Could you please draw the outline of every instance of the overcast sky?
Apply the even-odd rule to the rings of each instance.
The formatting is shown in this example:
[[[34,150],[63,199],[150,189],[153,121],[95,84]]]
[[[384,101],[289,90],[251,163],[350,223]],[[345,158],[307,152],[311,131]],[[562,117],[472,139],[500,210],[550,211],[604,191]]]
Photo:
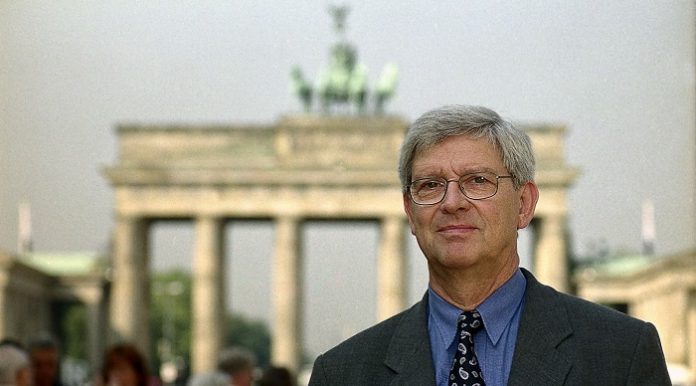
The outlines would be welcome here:
[[[569,223],[574,254],[587,255],[591,245],[605,243],[613,251],[640,251],[641,202],[654,199],[658,255],[666,255],[694,247],[696,230],[695,37],[693,1],[386,1],[352,1],[346,36],[358,49],[359,60],[368,67],[370,83],[374,83],[385,64],[395,62],[401,71],[397,95],[387,110],[409,120],[434,107],[450,103],[483,104],[516,121],[564,124],[569,128],[565,151],[568,163],[582,171],[569,196]],[[105,250],[111,230],[113,194],[100,170],[117,162],[115,126],[121,123],[270,123],[301,108],[289,90],[289,70],[296,63],[313,79],[327,63],[329,46],[336,40],[326,1],[0,2],[0,249],[15,252],[17,241],[17,205],[23,199],[31,201],[35,251]],[[312,223],[304,229],[307,258],[307,342],[312,353],[323,350],[343,336],[374,322],[374,264],[377,227],[369,222],[346,225]],[[265,319],[270,315],[270,265],[273,228],[266,222],[234,223],[230,228],[231,304],[236,310]],[[187,266],[192,242],[191,226],[164,224],[154,230],[154,267]],[[425,288],[424,263],[411,242],[412,300],[419,298]],[[362,276],[337,273],[358,271]]]

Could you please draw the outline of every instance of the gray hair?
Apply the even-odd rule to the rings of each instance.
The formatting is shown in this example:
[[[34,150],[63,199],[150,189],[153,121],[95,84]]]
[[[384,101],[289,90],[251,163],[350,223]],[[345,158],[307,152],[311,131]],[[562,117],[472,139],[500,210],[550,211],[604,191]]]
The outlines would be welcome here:
[[[230,375],[219,371],[215,371],[211,372],[193,375],[187,382],[187,386],[229,386],[231,382]]]
[[[452,136],[465,135],[474,138],[484,138],[491,143],[500,156],[507,170],[513,177],[514,184],[517,189],[527,182],[534,181],[535,161],[530,138],[525,132],[517,128],[510,122],[502,118],[494,111],[481,106],[453,105],[448,105],[427,112],[421,116],[410,126],[401,148],[399,163],[399,176],[404,194],[411,181],[413,160],[420,153]]]
[[[29,367],[30,363],[27,355],[23,350],[11,345],[2,345],[0,348],[0,384],[7,385],[14,385],[16,382],[16,378],[19,371]]]
[[[220,354],[218,360],[218,370],[226,373],[232,375],[241,370],[253,369],[255,365],[255,355],[250,351],[240,347],[233,347],[223,350]]]

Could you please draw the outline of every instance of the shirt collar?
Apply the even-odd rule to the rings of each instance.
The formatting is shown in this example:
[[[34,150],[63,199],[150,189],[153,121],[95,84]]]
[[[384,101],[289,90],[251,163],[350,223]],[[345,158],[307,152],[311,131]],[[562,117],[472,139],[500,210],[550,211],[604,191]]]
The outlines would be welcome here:
[[[520,269],[517,269],[513,276],[485,300],[477,309],[481,315],[484,322],[484,327],[490,341],[496,345],[521,303],[523,298],[526,286],[526,280]],[[453,342],[456,334],[456,327],[457,319],[462,310],[449,303],[437,294],[430,286],[428,290],[430,315],[436,326],[446,346]]]

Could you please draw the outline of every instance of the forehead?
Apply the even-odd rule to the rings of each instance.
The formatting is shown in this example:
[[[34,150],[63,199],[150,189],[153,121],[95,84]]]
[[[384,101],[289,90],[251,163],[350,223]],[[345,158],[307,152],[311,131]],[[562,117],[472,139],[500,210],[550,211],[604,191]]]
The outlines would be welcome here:
[[[413,172],[415,173],[423,169],[437,171],[453,169],[456,171],[485,170],[497,170],[503,166],[502,158],[494,145],[484,138],[476,138],[463,135],[449,137],[429,147],[422,149],[414,156],[413,165]]]

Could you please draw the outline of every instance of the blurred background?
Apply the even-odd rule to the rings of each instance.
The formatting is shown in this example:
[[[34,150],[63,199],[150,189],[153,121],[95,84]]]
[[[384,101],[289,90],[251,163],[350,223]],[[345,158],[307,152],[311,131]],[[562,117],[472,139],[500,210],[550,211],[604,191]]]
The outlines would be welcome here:
[[[400,68],[396,95],[386,106],[387,113],[411,121],[427,110],[447,103],[481,104],[516,122],[566,125],[566,162],[581,171],[569,194],[570,257],[576,262],[644,253],[645,208],[653,208],[654,255],[669,256],[696,248],[696,7],[693,1],[462,1],[408,2],[387,0],[350,2],[344,37],[358,49],[358,61],[365,65],[370,83],[376,82],[385,64],[394,63]],[[11,255],[20,253],[20,206],[30,213],[31,251],[49,255],[108,254],[113,222],[113,192],[101,170],[117,161],[117,124],[271,124],[284,115],[301,112],[302,106],[290,89],[290,69],[298,64],[312,80],[328,65],[330,47],[337,39],[327,1],[305,1],[0,2],[0,249]],[[306,354],[309,359],[351,334],[375,322],[375,247],[378,235],[375,223],[317,222],[304,227],[306,266]],[[225,229],[229,234],[228,309],[254,326],[267,325],[272,312],[270,284],[273,225],[263,221],[234,221]],[[152,273],[184,276],[191,268],[193,229],[190,224],[161,223],[152,232]],[[409,250],[409,300],[419,300],[428,283],[423,258],[411,240]],[[335,308],[341,317],[329,318],[321,310]],[[341,280],[340,291],[325,290]],[[166,295],[186,293],[175,286]]]

